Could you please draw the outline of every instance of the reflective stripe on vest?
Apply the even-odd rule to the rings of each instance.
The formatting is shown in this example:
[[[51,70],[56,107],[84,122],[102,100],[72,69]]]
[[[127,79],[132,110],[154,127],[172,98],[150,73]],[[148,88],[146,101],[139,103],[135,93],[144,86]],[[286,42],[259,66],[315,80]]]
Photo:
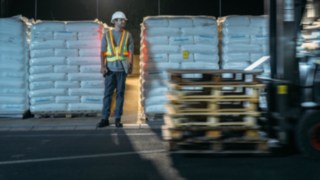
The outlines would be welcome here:
[[[123,30],[121,36],[119,46],[115,46],[115,44],[114,39],[112,34],[112,30],[109,30],[106,34],[107,50],[105,53],[106,61],[111,62],[113,62],[117,60],[127,60],[129,55],[128,48],[127,50],[128,39],[129,35],[127,31]]]

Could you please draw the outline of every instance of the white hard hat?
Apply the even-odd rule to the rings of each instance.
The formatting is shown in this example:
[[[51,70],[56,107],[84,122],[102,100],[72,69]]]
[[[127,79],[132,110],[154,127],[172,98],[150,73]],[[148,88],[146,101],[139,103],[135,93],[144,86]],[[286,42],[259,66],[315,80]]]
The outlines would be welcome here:
[[[127,20],[126,16],[125,15],[122,11],[115,11],[117,12],[113,13],[111,20],[112,23],[114,21],[112,20],[119,19],[123,19]]]

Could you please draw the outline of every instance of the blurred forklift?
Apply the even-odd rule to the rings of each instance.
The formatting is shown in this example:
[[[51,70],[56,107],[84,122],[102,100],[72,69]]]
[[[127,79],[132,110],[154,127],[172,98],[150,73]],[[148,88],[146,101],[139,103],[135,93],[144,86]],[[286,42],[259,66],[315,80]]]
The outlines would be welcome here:
[[[268,9],[270,21],[270,56],[271,76],[267,84],[267,99],[268,105],[265,126],[268,137],[278,140],[280,145],[295,145],[301,152],[309,157],[320,159],[320,60],[320,50],[319,46],[320,34],[320,20],[319,16],[320,4],[320,0],[271,0],[266,2]]]
[[[275,147],[280,147],[280,149],[297,147],[301,152],[311,158],[320,159],[320,46],[320,20],[319,16],[320,0],[265,0],[266,11],[269,15],[270,45],[270,57],[263,57],[243,71],[225,70],[210,71],[184,70],[169,70],[170,80],[173,84],[172,88],[174,93],[169,96],[170,102],[163,129],[164,139],[168,140],[169,150],[185,150],[179,145],[190,144],[196,144],[197,147],[204,144],[209,144],[209,152],[217,153],[226,153],[226,145],[235,138],[223,138],[227,133],[244,132],[235,142],[243,146],[245,142],[254,145],[253,153],[270,151]],[[233,87],[249,88],[254,87],[258,90],[263,84],[267,105],[260,109],[257,115],[251,113],[253,109],[223,109],[219,103],[227,102],[232,104],[238,101],[254,104],[246,100],[246,93],[239,95],[234,93],[230,96],[226,95],[223,91],[225,85]],[[224,73],[240,74],[244,76],[251,73],[256,79],[249,83],[245,80],[236,82],[221,81]],[[269,59],[271,72],[269,77],[258,77],[259,72],[253,70],[267,60]],[[241,118],[240,113],[258,120],[258,129],[254,129],[245,118]],[[201,89],[200,95],[190,94],[182,89],[196,86]],[[191,73],[202,73],[202,78],[193,81],[182,76]],[[223,122],[223,115],[233,115],[242,122]],[[210,89],[211,93],[205,94],[205,88]],[[206,103],[205,109],[198,107]],[[257,135],[258,131],[266,134]],[[261,91],[257,90],[255,94],[252,98]],[[235,152],[232,146],[231,152]],[[205,79],[206,75],[210,79]],[[199,137],[196,133],[201,133]]]

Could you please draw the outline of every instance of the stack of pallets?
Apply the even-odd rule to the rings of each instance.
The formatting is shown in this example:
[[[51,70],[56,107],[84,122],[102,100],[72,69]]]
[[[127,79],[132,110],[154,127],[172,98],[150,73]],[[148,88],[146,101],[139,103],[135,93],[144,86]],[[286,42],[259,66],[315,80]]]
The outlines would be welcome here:
[[[164,139],[168,141],[169,150],[198,150],[221,153],[238,152],[268,152],[267,138],[263,137],[258,122],[260,115],[258,104],[261,90],[265,87],[256,77],[262,72],[258,71],[226,70],[169,70],[170,80],[169,84],[170,88],[168,95],[169,102],[166,106],[167,112],[164,117],[164,126],[162,126],[162,134]]]

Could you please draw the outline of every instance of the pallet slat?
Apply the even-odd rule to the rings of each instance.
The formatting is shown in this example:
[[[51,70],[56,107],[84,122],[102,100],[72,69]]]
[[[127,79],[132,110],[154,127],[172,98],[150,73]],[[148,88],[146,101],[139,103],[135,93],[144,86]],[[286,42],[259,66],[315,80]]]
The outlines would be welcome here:
[[[254,116],[256,117],[260,115],[260,113],[256,111],[251,111],[239,112],[235,111],[223,112],[180,112],[173,107],[169,105],[165,105],[165,107],[167,111],[167,115],[171,116],[172,117],[176,117],[193,116],[204,116],[202,115],[210,116],[214,116],[212,117],[218,116],[229,115],[240,116],[238,115],[247,116]]]
[[[164,125],[161,127],[164,139],[169,140],[178,140],[194,138],[199,138],[199,137],[203,139],[210,140],[225,138],[236,137],[240,137],[245,140],[255,140],[259,139],[261,135],[260,134],[259,129],[256,125],[256,127],[239,127],[239,126],[231,128],[219,127],[215,127],[197,128],[189,126],[183,127],[178,127],[172,128],[168,126]]]
[[[227,82],[230,84],[235,83],[239,83],[239,82],[243,84],[248,83],[255,83],[260,81],[257,78],[258,75],[262,74],[262,71],[251,71],[231,70],[170,70],[166,71],[169,73],[170,80],[176,84],[183,83],[194,83],[199,84],[203,83],[212,84],[210,83],[220,84],[220,83],[224,84]]]

